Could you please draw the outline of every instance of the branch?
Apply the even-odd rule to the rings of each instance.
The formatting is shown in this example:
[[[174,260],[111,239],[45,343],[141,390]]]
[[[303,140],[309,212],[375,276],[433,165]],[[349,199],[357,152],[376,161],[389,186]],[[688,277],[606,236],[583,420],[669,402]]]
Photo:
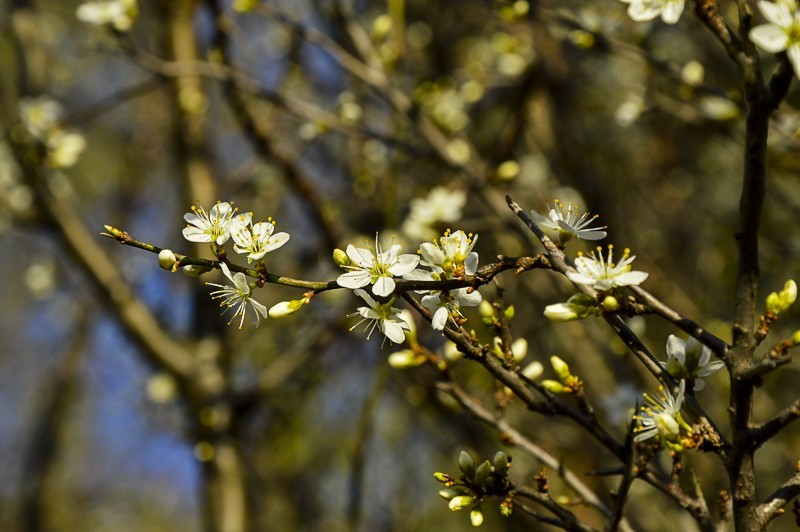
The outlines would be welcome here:
[[[755,427],[751,432],[750,444],[754,450],[762,445],[791,423],[800,418],[800,399],[797,399],[790,405],[781,412],[769,420]]]
[[[800,496],[800,470],[797,470],[791,478],[765,500],[766,501],[757,507],[757,514],[761,523],[764,528],[774,519],[784,513],[783,508],[793,499]]]

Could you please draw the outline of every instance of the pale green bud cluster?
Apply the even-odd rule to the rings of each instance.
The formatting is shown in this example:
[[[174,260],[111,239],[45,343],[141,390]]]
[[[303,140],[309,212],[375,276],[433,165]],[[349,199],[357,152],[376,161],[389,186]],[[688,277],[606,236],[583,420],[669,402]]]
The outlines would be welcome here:
[[[785,284],[783,290],[780,292],[773,292],[768,295],[766,299],[766,307],[768,312],[777,315],[786,310],[796,301],[797,295],[797,286],[794,280],[788,280]]]
[[[573,393],[583,385],[582,381],[576,376],[571,374],[569,366],[559,356],[552,356],[550,359],[551,366],[558,380],[553,380],[547,379],[542,381],[542,386],[552,393],[557,394]]]

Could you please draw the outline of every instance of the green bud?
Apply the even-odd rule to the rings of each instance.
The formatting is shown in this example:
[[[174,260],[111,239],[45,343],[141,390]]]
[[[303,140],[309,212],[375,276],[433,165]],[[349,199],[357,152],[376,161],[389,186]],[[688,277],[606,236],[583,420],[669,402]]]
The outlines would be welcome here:
[[[484,299],[479,306],[479,312],[480,316],[487,318],[494,317],[494,309],[491,303]]]
[[[619,302],[614,296],[608,295],[602,300],[602,305],[603,309],[607,312],[612,312],[616,311],[619,307]]]
[[[525,377],[531,380],[535,380],[539,378],[543,373],[544,369],[543,365],[539,361],[534,361],[526,366],[521,372]]]
[[[551,356],[550,361],[554,372],[562,384],[567,384],[572,376],[570,372],[569,366],[563,360],[557,356]]]
[[[767,296],[766,301],[766,307],[767,311],[773,314],[778,314],[781,310],[780,298],[776,292],[772,292]]]
[[[308,298],[303,298],[299,300],[284,301],[277,304],[270,308],[268,312],[269,317],[274,318],[282,318],[288,316],[297,312],[310,301]]]
[[[780,301],[782,306],[782,310],[786,310],[796,301],[797,295],[797,286],[794,280],[790,280],[785,283],[784,288],[779,295]]]
[[[470,512],[470,520],[473,527],[478,527],[482,525],[484,518],[482,513],[479,509],[475,509]]]
[[[502,360],[506,357],[502,346],[502,341],[499,337],[495,336],[493,339],[492,351],[494,355],[498,358]]]
[[[447,483],[452,481],[451,477],[445,473],[441,472],[435,472],[434,474],[434,478],[438,481],[442,483]]]
[[[177,261],[176,257],[172,251],[168,249],[164,249],[159,252],[158,257],[158,263],[161,268],[167,270],[172,270],[175,265]]]
[[[333,251],[333,259],[334,263],[341,267],[350,266],[352,263],[346,253],[346,252],[338,248]]]
[[[498,451],[493,458],[493,464],[495,471],[498,475],[505,475],[510,467],[510,459],[506,453],[502,451]]]
[[[464,509],[469,507],[473,505],[475,500],[473,496],[465,495],[459,495],[461,496],[456,496],[450,499],[448,506],[451,511],[456,511]]]
[[[475,463],[473,458],[469,452],[462,450],[459,455],[458,460],[458,466],[467,479],[473,479],[475,474]]]
[[[512,304],[506,308],[504,312],[506,317],[509,321],[513,319],[515,315],[515,308]]]
[[[445,345],[443,351],[444,356],[447,362],[452,365],[457,362],[463,358],[463,352],[459,351],[455,343],[448,341]]]
[[[486,481],[492,471],[492,467],[489,461],[487,459],[477,467],[475,474],[475,483],[478,485],[483,485]]]
[[[559,382],[557,381],[547,379],[542,381],[541,383],[543,387],[552,393],[559,394],[568,393],[570,390]]]

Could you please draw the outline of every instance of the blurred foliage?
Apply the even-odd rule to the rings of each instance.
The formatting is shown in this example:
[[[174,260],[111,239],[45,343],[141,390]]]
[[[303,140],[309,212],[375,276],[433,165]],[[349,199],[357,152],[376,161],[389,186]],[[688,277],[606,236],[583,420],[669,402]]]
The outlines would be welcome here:
[[[148,72],[146,55],[169,58],[170,2],[144,1],[129,37],[80,23],[74,16],[79,1],[3,3],[1,55],[3,105],[10,107],[21,97],[47,93],[65,106],[64,123],[85,136],[88,147],[74,167],[55,174],[56,186],[94,232],[111,223],[146,241],[186,253],[193,250],[180,236],[181,217],[198,198],[188,196],[181,114],[201,116],[204,156],[211,165],[218,198],[264,218],[274,216],[293,239],[269,258],[269,271],[300,279],[335,279],[330,246],[305,197],[289,184],[292,172],[303,174],[316,191],[336,245],[358,244],[378,230],[395,234],[410,252],[417,243],[399,232],[413,201],[437,185],[468,193],[462,220],[448,226],[479,234],[481,265],[502,255],[532,255],[540,251],[499,199],[509,193],[523,208],[541,211],[556,198],[599,214],[613,244],[634,250],[637,268],[651,273],[644,286],[668,304],[730,341],[743,135],[741,91],[734,66],[690,12],[678,26],[629,22],[621,2],[556,0],[540,2],[425,1],[353,2],[352,14],[388,75],[390,87],[413,102],[407,114],[396,111],[385,92],[344,70],[330,49],[311,42],[300,27],[322,32],[351,54],[357,51],[337,1],[289,0],[264,3],[270,8],[237,14],[225,6],[235,63],[261,86],[244,97],[282,161],[261,156],[225,100],[225,85],[212,75],[174,97],[171,79]],[[200,530],[204,512],[198,500],[201,466],[182,400],[121,329],[52,228],[38,217],[35,196],[6,152],[0,158],[0,242],[5,252],[0,293],[6,309],[0,328],[0,441],[5,451],[0,458],[0,529],[16,530],[32,480],[25,466],[71,349],[79,352],[53,441],[53,465],[42,488],[41,527],[48,530]],[[461,448],[491,457],[504,441],[434,391],[438,371],[428,365],[400,372],[387,367],[391,348],[347,332],[353,297],[340,291],[320,294],[298,314],[253,328],[224,330],[234,388],[244,392],[273,377],[276,385],[250,405],[234,429],[243,452],[255,530],[468,530],[470,522],[442,505],[432,471],[451,469]],[[498,277],[507,304],[516,307],[513,334],[528,341],[527,363],[559,355],[585,383],[586,394],[619,439],[640,392],[656,385],[600,320],[553,324],[542,317],[543,306],[566,300],[573,288],[559,275],[536,271]],[[800,260],[797,93],[793,91],[774,120],[762,244],[763,294],[780,290],[788,278],[797,278]],[[209,320],[202,283],[158,268],[154,256],[105,241],[108,251],[158,319],[180,339],[198,338]],[[608,466],[611,456],[590,446],[580,428],[563,420],[536,416],[511,400],[504,417],[582,474]],[[644,484],[635,483],[626,511],[637,530],[694,528],[686,514]],[[768,493],[792,471],[800,434],[792,425],[759,453],[759,492]],[[758,395],[755,419],[764,419],[796,398],[797,363],[767,377]],[[9,30],[23,11],[37,30],[40,80],[23,79]],[[214,65],[219,59],[210,4],[196,2],[192,16],[197,52]],[[463,361],[455,367],[453,379],[489,405],[502,390],[479,367]],[[688,453],[684,468],[697,474],[710,501],[725,485],[725,473],[714,458]],[[666,337],[676,331],[654,317],[638,317],[631,324],[655,354],[666,361]],[[699,400],[722,427],[727,427],[727,379],[715,373]],[[506,519],[484,508],[486,530],[540,526],[519,511]],[[509,446],[503,449],[514,458],[510,476],[522,482],[539,471],[538,462]],[[419,131],[419,116],[430,120],[444,140],[449,162]],[[300,297],[297,290],[270,285],[257,296],[265,305]],[[773,328],[773,339],[791,336],[798,310],[790,308]],[[418,322],[420,342],[433,350],[443,347],[443,337]],[[467,308],[468,326],[489,344],[493,333]],[[614,478],[584,478],[601,495],[615,488]],[[578,516],[600,526],[597,513],[575,506]],[[484,161],[487,175],[470,176],[464,169]],[[571,496],[553,474],[550,493]],[[481,289],[486,300],[497,297],[492,286]],[[570,243],[569,254],[592,246]]]

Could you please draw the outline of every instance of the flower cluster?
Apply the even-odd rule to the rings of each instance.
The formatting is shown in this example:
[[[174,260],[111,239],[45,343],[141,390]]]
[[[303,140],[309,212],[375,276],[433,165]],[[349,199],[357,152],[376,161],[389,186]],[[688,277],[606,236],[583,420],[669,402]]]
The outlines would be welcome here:
[[[460,230],[453,233],[447,232],[435,242],[422,244],[419,251],[422,257],[420,264],[429,269],[416,269],[404,275],[404,279],[427,281],[434,280],[463,279],[476,273],[478,262],[478,254],[472,250],[477,240],[477,235],[469,235]],[[425,294],[421,302],[423,306],[433,313],[432,324],[433,328],[442,331],[449,318],[456,327],[465,320],[460,311],[460,306],[478,306],[482,300],[480,293],[473,289],[467,287],[451,290],[417,291]]]
[[[543,228],[557,231],[559,239],[559,243],[563,245],[573,237],[586,240],[600,240],[606,237],[605,227],[588,227],[598,216],[590,216],[587,212],[579,216],[576,208],[571,202],[564,211],[564,204],[556,198],[553,209],[548,206],[548,213],[544,216],[535,211],[531,211],[532,218]]]
[[[38,141],[44,144],[47,150],[47,163],[53,168],[66,168],[74,165],[86,146],[86,141],[81,134],[64,129],[58,124],[63,114],[63,108],[59,103],[46,96],[41,96],[36,98],[22,98],[18,105],[19,117],[27,132]]]
[[[77,9],[76,14],[77,18],[83,22],[100,26],[111,26],[118,31],[126,31],[130,30],[138,14],[138,9],[137,0],[104,0],[102,1],[91,1],[81,4]]]
[[[340,265],[348,271],[337,278],[337,283],[344,288],[358,289],[371,284],[373,293],[377,296],[384,297],[391,295],[395,288],[394,276],[402,276],[412,271],[419,262],[419,257],[412,254],[398,254],[403,247],[398,244],[393,244],[388,250],[383,251],[376,233],[375,247],[359,248],[349,244],[346,251],[346,263]]]

